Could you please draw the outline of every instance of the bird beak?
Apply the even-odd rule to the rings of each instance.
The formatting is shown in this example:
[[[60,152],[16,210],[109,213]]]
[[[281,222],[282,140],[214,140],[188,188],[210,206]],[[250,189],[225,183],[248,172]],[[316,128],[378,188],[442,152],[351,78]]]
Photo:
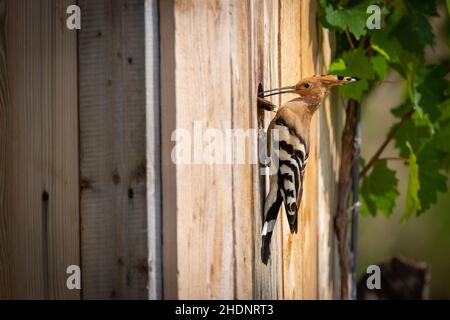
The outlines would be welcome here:
[[[294,86],[290,86],[286,87],[283,87],[275,89],[267,90],[260,93],[260,96],[265,97],[266,97],[279,94],[290,93],[295,93],[296,91],[296,87]]]

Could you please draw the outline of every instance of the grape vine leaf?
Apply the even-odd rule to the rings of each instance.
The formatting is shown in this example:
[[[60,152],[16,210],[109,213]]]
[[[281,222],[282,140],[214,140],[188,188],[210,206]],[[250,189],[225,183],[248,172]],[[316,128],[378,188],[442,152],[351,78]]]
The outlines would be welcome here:
[[[346,97],[356,99],[354,100],[360,101],[364,92],[369,89],[369,81],[375,79],[375,73],[372,65],[369,59],[365,54],[363,49],[359,48],[358,49],[349,51],[343,53],[342,57],[330,65],[329,72],[332,74],[347,76],[356,76],[360,78],[360,81],[344,86],[339,87],[340,94]]]
[[[387,162],[384,160],[375,163],[371,172],[363,181],[361,189],[361,197],[363,201],[362,209],[361,213],[364,215],[376,215],[377,211],[381,211],[386,217],[390,216],[395,205],[395,201],[399,194],[398,189],[398,181],[396,177],[395,172],[387,167]]]
[[[399,127],[395,136],[395,146],[399,151],[400,156],[404,158],[409,157],[410,153],[410,148],[417,153],[422,147],[425,143],[429,141],[433,133],[433,128],[430,121],[426,115],[420,116],[416,111],[411,118],[411,120]]]
[[[441,173],[440,167],[442,164],[440,158],[440,154],[433,144],[433,141],[429,141],[417,155],[417,161],[419,168],[419,173],[420,189],[418,193],[421,205],[421,207],[418,211],[418,214],[421,214],[429,209],[431,205],[437,203],[437,196],[438,192],[447,192],[447,177]]]
[[[425,0],[427,1],[421,0],[407,0],[410,7],[414,11],[422,13],[429,16],[438,16],[436,0]]]
[[[388,69],[388,65],[386,60],[384,56],[380,55],[379,55],[372,57],[370,60],[373,69],[379,80],[383,80],[385,77],[387,73]]]
[[[393,36],[398,40],[402,48],[407,51],[414,53],[418,55],[423,56],[426,45],[434,45],[434,35],[431,26],[426,15],[419,13],[412,12],[412,14],[404,15],[400,21],[396,26],[392,32]],[[415,41],[411,41],[411,39],[415,39]]]
[[[325,8],[325,12],[321,20],[325,26],[330,26],[338,30],[343,31],[348,28],[349,32],[358,40],[366,33],[366,25],[368,17],[367,9],[370,5],[379,4],[379,1],[369,0],[362,0],[358,1],[352,1],[349,5],[343,6],[338,5],[334,2],[321,1],[321,5]]]
[[[406,196],[406,202],[405,207],[401,221],[403,223],[407,221],[413,214],[415,210],[420,211],[421,207],[420,199],[418,194],[420,189],[419,174],[419,167],[417,163],[417,158],[410,144],[406,143],[407,147],[410,151],[409,162],[409,176],[407,189]]]
[[[423,13],[413,9],[403,10],[397,8],[392,10],[386,18],[386,27],[373,33],[371,37],[371,47],[376,51],[383,55],[400,74],[406,78],[408,74],[413,75],[417,66],[423,64],[425,46],[434,44],[434,37],[431,26],[428,21],[427,17]]]
[[[448,86],[448,82],[445,78],[447,71],[443,65],[432,65],[430,66],[422,66],[418,68],[414,80],[414,86],[412,99],[414,106],[421,114],[425,113],[429,114],[430,119],[433,123],[438,120],[440,116],[439,106],[441,102],[445,100],[445,92]]]

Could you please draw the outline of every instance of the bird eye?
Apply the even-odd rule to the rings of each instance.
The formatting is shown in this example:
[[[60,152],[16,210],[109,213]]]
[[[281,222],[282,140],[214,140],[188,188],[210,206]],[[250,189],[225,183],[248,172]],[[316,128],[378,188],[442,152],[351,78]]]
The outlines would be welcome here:
[[[311,87],[312,86],[308,83],[306,83],[302,86],[305,86],[303,87],[307,89]]]

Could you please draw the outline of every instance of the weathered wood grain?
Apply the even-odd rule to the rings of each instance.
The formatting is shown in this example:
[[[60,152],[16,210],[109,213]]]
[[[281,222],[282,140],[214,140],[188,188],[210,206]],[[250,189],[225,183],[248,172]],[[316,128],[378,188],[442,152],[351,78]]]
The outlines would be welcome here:
[[[146,78],[145,82],[146,98],[146,106],[147,168],[147,199],[148,251],[149,269],[148,271],[149,283],[148,287],[150,299],[162,299],[162,265],[161,242],[161,230],[162,226],[161,217],[161,157],[160,134],[160,66],[159,33],[159,23],[158,0],[145,0],[145,60]]]
[[[319,179],[318,174],[318,165],[319,135],[320,129],[318,121],[318,113],[316,113],[311,122],[310,132],[311,146],[307,172],[305,176],[306,189],[305,206],[299,221],[299,225],[303,226],[305,231],[304,238],[302,242],[302,253],[303,255],[301,272],[303,281],[302,298],[307,299],[318,299],[318,240],[318,183]],[[317,57],[319,53],[317,27],[317,1],[311,0],[303,0],[301,4],[300,16],[302,17],[300,22],[301,33],[300,37],[301,41],[301,77],[305,78],[316,74],[320,71]]]
[[[152,18],[145,12],[145,0],[107,0],[91,1],[81,0],[79,4],[83,13],[83,27],[79,34],[80,77],[80,128],[81,222],[82,226],[81,239],[83,282],[83,299],[145,299],[149,297],[149,266],[153,273],[157,268],[153,261],[148,261],[149,251],[157,248],[154,243],[149,246],[148,223],[157,223],[158,210],[147,213],[147,197],[146,104],[151,98],[146,96],[146,75],[145,32],[145,18]],[[148,108],[149,112],[154,112],[156,106],[152,103]],[[157,241],[157,235],[152,234],[151,241]],[[150,283],[157,285],[154,274]],[[157,172],[152,171],[157,184]],[[152,201],[156,201],[157,189],[155,194]],[[149,136],[150,141],[158,136]],[[150,288],[150,292],[155,292],[155,288]]]
[[[206,164],[202,161],[200,165],[177,165],[177,203],[178,237],[177,242],[179,275],[178,280],[179,298],[233,298],[233,204],[232,193],[228,191],[232,186],[232,171],[230,165]],[[175,38],[176,49],[175,53],[176,71],[177,127],[192,130],[196,120],[204,129],[215,128],[224,130],[231,119],[230,28],[229,1],[175,1]],[[198,150],[203,154],[204,148]]]
[[[233,236],[234,276],[233,299],[252,299],[254,282],[248,280],[253,278],[253,222],[252,217],[254,213],[253,208],[253,184],[252,179],[253,169],[250,163],[251,156],[249,152],[253,137],[249,134],[243,146],[237,139],[233,140],[231,153],[238,152],[243,155],[241,160],[238,153],[232,157],[238,162],[233,164],[232,171]],[[254,101],[254,94],[252,97],[250,49],[249,45],[250,33],[250,1],[230,0],[230,27],[231,89],[232,105],[231,126],[235,133],[246,132],[251,126],[252,113],[256,113]]]
[[[251,7],[253,23],[252,38],[252,55],[254,74],[252,81],[254,86],[253,97],[256,97],[259,84],[264,89],[279,87],[279,20],[279,2],[267,0],[253,2]],[[255,208],[254,220],[255,230],[254,238],[255,242],[255,259],[254,263],[255,273],[255,298],[260,299],[273,299],[282,298],[282,278],[283,274],[282,269],[282,242],[281,223],[277,223],[271,245],[271,257],[268,266],[264,266],[261,261],[260,253],[261,249],[261,235],[263,216],[264,201],[269,188],[269,181],[268,170],[260,166],[254,166],[255,174],[253,178],[255,186],[254,198]],[[257,120],[252,123],[253,127],[261,130],[261,134],[266,131],[269,124],[274,114],[258,110],[257,116]],[[272,97],[272,100],[275,104],[280,105],[280,97]],[[267,148],[264,142],[259,148]]]
[[[10,275],[8,231],[9,224],[8,221],[8,215],[6,209],[6,198],[5,194],[6,190],[6,176],[7,170],[6,161],[7,139],[7,126],[6,111],[8,100],[7,73],[7,58],[5,32],[6,12],[6,0],[0,0],[0,299],[6,299],[11,298],[9,279]]]
[[[6,163],[7,168],[6,183],[6,213],[8,217],[8,240],[11,251],[9,262],[11,268],[10,297],[22,299],[78,299],[80,295],[78,290],[71,291],[66,288],[66,268],[71,265],[79,265],[79,203],[78,180],[78,102],[76,33],[65,28],[66,7],[73,2],[66,0],[46,0],[40,1],[12,0],[7,2],[6,49],[8,53],[7,68],[7,81],[10,93],[6,109],[7,132]]]
[[[163,298],[168,299],[176,299],[179,297],[178,292],[178,259],[177,240],[178,236],[177,231],[179,224],[177,217],[178,198],[177,177],[177,168],[172,160],[171,155],[174,144],[171,139],[173,130],[177,127],[176,104],[177,98],[175,94],[176,90],[175,31],[175,12],[174,1],[166,1],[159,2],[160,24],[161,90],[161,168],[163,175],[161,182],[162,224],[163,288],[164,293]]]
[[[319,111],[318,166],[319,185],[318,190],[318,212],[319,216],[318,225],[318,244],[319,260],[318,264],[319,298],[328,300],[333,299],[333,292],[335,275],[334,274],[335,265],[334,260],[335,245],[334,236],[333,217],[337,199],[337,188],[339,161],[338,151],[340,147],[340,136],[343,125],[343,112],[344,108],[339,104],[335,94],[331,94]],[[321,66],[323,73],[327,72],[332,56],[332,41],[331,36],[328,30],[321,29],[321,42],[319,42],[322,48],[320,56]]]
[[[282,207],[279,218],[282,225],[283,237],[283,298],[288,299],[299,299],[304,298],[303,291],[308,284],[304,282],[304,260],[309,259],[314,259],[314,256],[309,255],[303,251],[305,241],[307,236],[306,232],[311,231],[306,229],[312,227],[305,225],[305,215],[309,215],[307,205],[308,199],[311,195],[312,188],[308,185],[311,183],[308,173],[311,169],[311,161],[308,161],[308,166],[304,184],[305,188],[303,193],[302,202],[298,215],[299,221],[298,230],[298,234],[291,234],[285,220],[287,215]],[[282,86],[294,84],[302,78],[302,60],[301,53],[302,47],[301,18],[301,2],[292,0],[281,1],[280,10],[280,58],[279,62],[280,84]],[[281,95],[282,100],[281,105],[295,97],[290,94],[285,95]],[[310,157],[313,156],[314,148],[310,152]],[[311,139],[311,144],[314,144],[315,139]],[[315,274],[307,274],[312,278]]]
[[[319,223],[319,186],[326,187],[319,174],[319,151],[328,153],[332,145],[319,146],[321,122],[315,116],[311,130],[311,151],[303,203],[300,213],[299,235],[288,235],[284,213],[280,214],[272,243],[272,257],[267,267],[260,262],[260,238],[263,205],[267,187],[267,177],[263,176],[259,165],[242,165],[222,166],[199,163],[191,165],[174,165],[170,156],[175,143],[170,141],[173,130],[183,128],[192,134],[199,120],[203,128],[234,129],[260,128],[265,130],[273,114],[256,111],[256,96],[260,86],[266,89],[292,84],[319,71],[322,65],[319,37],[315,20],[317,5],[314,1],[247,1],[219,0],[206,2],[193,0],[189,1],[160,1],[161,28],[162,122],[162,162],[164,177],[162,182],[164,285],[165,298],[249,298],[282,299],[315,298],[319,296]],[[280,104],[294,96],[273,97],[275,103]],[[326,233],[329,227],[323,222],[321,232]],[[328,264],[320,269],[329,276]],[[331,213],[322,208],[324,220]]]
[[[228,129],[249,129],[256,113],[256,86],[252,83],[253,65],[249,44],[251,23],[249,7],[253,2],[232,0],[226,1],[164,1],[160,6],[161,17],[162,51],[166,56],[162,58],[162,108],[168,112],[162,119],[163,166],[172,171],[163,181],[163,225],[165,298],[231,298],[244,299],[252,298],[254,293],[253,270],[254,253],[253,244],[254,185],[252,179],[254,167],[249,164],[208,164],[203,161],[189,165],[172,165],[170,137],[174,129],[185,129],[193,135],[195,126],[203,127],[203,133],[208,129],[218,129],[223,132]],[[193,150],[192,155],[205,152],[204,145],[198,150]],[[223,147],[225,143],[219,142],[218,146]],[[201,138],[194,143],[202,143]],[[235,141],[231,147],[238,146]],[[175,230],[175,235],[169,232]]]

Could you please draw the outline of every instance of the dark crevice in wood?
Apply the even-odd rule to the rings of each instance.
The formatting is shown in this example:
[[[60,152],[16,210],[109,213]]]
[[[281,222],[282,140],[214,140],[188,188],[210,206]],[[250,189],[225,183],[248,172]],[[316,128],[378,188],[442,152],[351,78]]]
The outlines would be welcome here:
[[[49,237],[48,233],[49,211],[49,193],[44,190],[42,194],[42,261],[43,279],[44,297],[45,301],[49,299],[49,286],[50,288],[49,279]]]

